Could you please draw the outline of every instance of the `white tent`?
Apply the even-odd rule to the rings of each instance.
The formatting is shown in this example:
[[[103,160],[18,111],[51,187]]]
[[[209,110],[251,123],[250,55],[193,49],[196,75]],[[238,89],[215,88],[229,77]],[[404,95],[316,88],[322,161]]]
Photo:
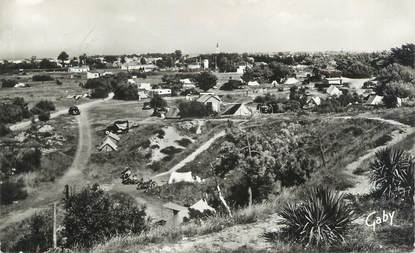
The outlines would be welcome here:
[[[252,112],[243,104],[235,104],[225,110],[222,115],[235,116],[248,116],[252,115]]]
[[[169,179],[168,184],[172,184],[182,182],[188,182],[193,183],[197,182],[199,183],[203,181],[198,176],[194,177],[192,176],[192,172],[186,172],[182,173],[178,172],[172,172]]]
[[[342,95],[342,91],[340,90],[335,86],[333,85],[331,85],[327,88],[326,93],[329,94],[331,96],[338,96]]]
[[[247,85],[250,86],[259,86],[260,84],[256,81],[249,81]]]
[[[20,83],[22,82],[18,83],[14,86],[15,88],[26,87],[26,84],[24,83]]]
[[[108,136],[104,141],[99,147],[98,150],[101,151],[107,151],[105,152],[113,151],[118,149],[118,147]]]
[[[287,78],[284,83],[285,84],[296,84],[300,82],[300,81],[293,77],[289,77],[291,78]]]
[[[317,96],[311,96],[313,97],[309,97],[307,100],[307,104],[310,106],[317,106],[321,104],[321,98]]]
[[[369,97],[366,103],[368,105],[379,105],[383,104],[383,96],[374,95]]]
[[[200,200],[193,205],[189,207],[189,208],[197,210],[202,213],[206,210],[213,211],[211,212],[216,212],[216,210],[207,204],[206,200],[202,199]]]
[[[275,86],[279,85],[277,81],[275,79],[274,82],[273,80],[271,84],[274,86]]]

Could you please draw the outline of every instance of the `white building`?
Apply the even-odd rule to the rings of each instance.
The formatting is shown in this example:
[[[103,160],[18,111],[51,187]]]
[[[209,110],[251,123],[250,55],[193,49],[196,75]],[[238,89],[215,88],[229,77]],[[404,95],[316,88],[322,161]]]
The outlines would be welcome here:
[[[189,70],[196,70],[201,68],[201,65],[198,63],[194,63],[196,64],[188,64],[187,67]]]
[[[68,72],[75,73],[82,73],[90,71],[90,70],[89,66],[85,65],[81,66],[77,66],[71,67],[68,68]]]
[[[96,72],[87,72],[87,79],[93,79],[98,78],[100,77],[100,73]]]
[[[209,67],[209,60],[208,59],[204,59],[203,62],[203,67],[204,69],[208,69]]]
[[[151,88],[151,83],[138,83],[137,86],[138,89],[147,90],[145,91],[149,91],[153,88]]]
[[[240,74],[244,74],[245,70],[246,70],[246,66],[238,66],[237,71],[236,69],[236,73]]]
[[[154,94],[157,94],[161,96],[170,96],[171,94],[171,89],[153,89],[149,91],[150,94],[154,96]]]

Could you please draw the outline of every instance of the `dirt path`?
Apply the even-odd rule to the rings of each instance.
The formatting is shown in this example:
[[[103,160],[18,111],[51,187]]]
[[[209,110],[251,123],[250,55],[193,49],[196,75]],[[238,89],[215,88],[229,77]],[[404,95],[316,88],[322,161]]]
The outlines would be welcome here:
[[[173,244],[151,245],[140,250],[140,252],[155,252],[159,253],[163,252],[221,252],[225,250],[234,250],[244,246],[257,250],[262,250],[268,252],[273,252],[275,246],[273,243],[269,242],[263,237],[264,233],[270,232],[274,232],[277,227],[278,216],[274,214],[268,219],[264,221],[258,221],[254,223],[242,225],[237,225],[226,228],[219,232],[185,239]]]
[[[366,194],[370,192],[371,186],[367,173],[360,175],[356,175],[352,173],[358,168],[361,167],[362,163],[367,160],[374,156],[379,150],[392,146],[400,142],[406,138],[411,134],[415,132],[415,128],[404,124],[394,120],[385,119],[378,117],[361,116],[353,117],[334,117],[336,118],[345,119],[360,118],[378,121],[393,125],[399,127],[399,130],[392,131],[391,136],[392,140],[383,145],[370,150],[364,155],[360,157],[355,161],[347,165],[345,169],[346,173],[354,178],[355,184],[354,186],[343,191],[344,193],[359,194]]]
[[[80,105],[81,114],[77,116],[78,128],[79,129],[77,150],[71,166],[61,178],[55,183],[45,188],[39,189],[36,195],[33,199],[29,200],[26,206],[31,206],[22,210],[15,210],[0,218],[0,231],[2,230],[11,224],[21,221],[31,216],[35,213],[45,208],[50,204],[60,199],[65,185],[70,184],[74,185],[78,182],[84,182],[84,180],[78,180],[82,176],[81,172],[85,167],[88,162],[91,152],[91,132],[88,114],[88,109],[97,104],[103,102],[112,98],[113,94],[108,97],[108,98],[87,103]],[[28,126],[32,123],[29,120],[29,123],[23,122],[16,124],[14,130],[22,129]],[[53,114],[53,117],[58,117],[59,115],[66,114],[66,109],[64,112],[60,111]]]
[[[188,163],[192,161],[201,153],[206,150],[219,138],[225,136],[226,133],[224,129],[222,131],[216,134],[211,138],[199,147],[193,152],[188,156],[181,161],[166,172],[160,173],[152,177],[152,179],[168,175],[178,170],[184,166]]]

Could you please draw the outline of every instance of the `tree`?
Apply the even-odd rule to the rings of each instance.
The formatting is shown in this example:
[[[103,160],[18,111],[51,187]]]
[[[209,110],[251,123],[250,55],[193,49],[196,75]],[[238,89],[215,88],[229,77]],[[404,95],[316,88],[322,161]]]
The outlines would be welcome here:
[[[151,108],[155,108],[153,109],[159,108],[163,108],[167,107],[167,102],[158,94],[154,94],[153,98],[150,100],[150,104]]]
[[[65,227],[63,235],[67,238],[66,247],[72,247],[76,245],[83,247],[89,248],[95,244],[103,241],[112,236],[132,233],[137,235],[146,228],[145,221],[145,208],[139,208],[134,204],[134,200],[125,195],[123,198],[112,196],[100,189],[99,185],[96,184],[90,187],[87,187],[76,193],[64,199],[65,203],[66,214],[63,223]]]
[[[295,72],[293,68],[289,66],[282,63],[274,62],[273,61],[270,65],[270,69],[272,73],[271,79],[275,80],[280,83],[281,83],[282,80],[288,77],[296,75],[295,74]]]
[[[393,62],[398,63],[402,65],[407,66],[414,68],[415,68],[415,44],[410,43],[402,45],[399,49],[399,47],[390,49],[392,53],[391,56]]]
[[[180,50],[175,50],[174,54],[176,59],[181,59],[182,55],[182,51]]]
[[[15,182],[11,181],[9,180],[11,179],[4,180],[0,185],[0,203],[3,205],[7,205],[13,203],[13,201],[25,199],[28,195],[26,190],[24,190],[25,185],[22,178],[21,178]]]
[[[212,88],[216,85],[217,79],[217,77],[213,74],[209,72],[202,72],[201,74],[196,77],[196,80],[198,87],[204,91],[206,91]]]
[[[147,62],[145,58],[143,56],[140,60],[140,63],[143,64],[147,64]]]
[[[114,92],[114,97],[115,99],[126,100],[139,100],[138,89],[136,85],[128,84],[121,84],[120,86],[119,84],[117,88]]]
[[[61,61],[62,65],[63,67],[65,63],[65,61],[69,59],[69,55],[64,51],[62,51],[59,55],[57,59]]]
[[[50,118],[50,112],[48,111],[40,111],[38,117],[40,121],[44,121],[44,122],[49,120]]]
[[[87,63],[87,59],[88,59],[87,55],[85,53],[79,56],[79,64],[81,65],[85,65]]]
[[[413,85],[415,85],[415,74],[413,70],[413,69],[404,66],[396,63],[393,63],[380,70],[378,75],[376,79],[381,83],[399,82],[400,83],[409,83]]]
[[[195,101],[188,101],[190,102],[185,101],[180,103],[178,107],[180,111],[180,113],[179,113],[181,117],[204,117],[209,115],[209,111],[207,107],[202,103]]]
[[[231,90],[238,89],[242,86],[242,82],[238,80],[230,80],[224,84],[220,87],[220,90],[233,91]]]
[[[56,63],[52,62],[47,59],[42,59],[40,63],[39,62],[39,67],[42,69],[50,69],[55,68],[57,67]]]

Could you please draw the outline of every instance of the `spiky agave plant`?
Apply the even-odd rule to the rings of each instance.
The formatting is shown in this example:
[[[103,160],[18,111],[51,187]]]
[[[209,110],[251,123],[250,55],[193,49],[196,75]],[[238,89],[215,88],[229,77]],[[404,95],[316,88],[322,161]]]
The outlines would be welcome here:
[[[374,161],[370,165],[371,172],[370,179],[374,186],[375,187],[374,192],[382,196],[389,198],[412,199],[412,197],[414,186],[414,161],[407,153],[402,150],[398,149],[387,148],[381,150],[376,153]]]
[[[278,212],[282,219],[278,222],[282,225],[282,234],[288,241],[302,244],[307,247],[312,246],[319,247],[333,245],[344,241],[344,236],[350,225],[353,219],[353,212],[349,205],[344,201],[343,196],[334,190],[319,186],[308,191],[302,203],[298,204],[289,203]]]

